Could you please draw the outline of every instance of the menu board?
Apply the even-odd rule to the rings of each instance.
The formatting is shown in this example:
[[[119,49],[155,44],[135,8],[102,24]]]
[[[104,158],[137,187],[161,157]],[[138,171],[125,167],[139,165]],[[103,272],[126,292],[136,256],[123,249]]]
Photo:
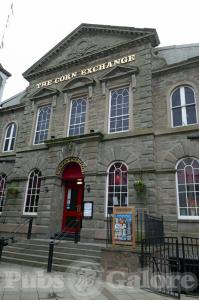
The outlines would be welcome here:
[[[114,207],[113,212],[113,224],[112,231],[113,245],[116,244],[132,245],[134,248],[135,244],[135,211],[134,207]]]
[[[92,219],[93,217],[93,202],[91,201],[84,201],[84,204],[83,215],[85,219]]]

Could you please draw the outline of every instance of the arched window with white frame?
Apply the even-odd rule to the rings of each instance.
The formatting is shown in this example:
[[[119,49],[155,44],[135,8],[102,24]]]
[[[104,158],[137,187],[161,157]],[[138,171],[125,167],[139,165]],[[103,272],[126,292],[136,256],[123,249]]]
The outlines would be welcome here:
[[[171,110],[172,126],[175,127],[183,126],[192,125],[197,123],[197,111],[195,94],[194,90],[191,86],[185,85],[186,86],[182,86],[175,88],[171,94]]]
[[[199,219],[199,160],[192,158],[188,157],[181,160],[177,163],[176,170],[177,197],[178,207],[178,215],[180,219]]]
[[[5,197],[6,185],[7,178],[6,174],[0,174],[0,215],[2,212],[5,201]]]
[[[24,214],[37,214],[39,199],[40,190],[41,184],[41,177],[42,175],[40,170],[37,169],[33,169],[29,175],[27,187],[26,196],[24,207]]]
[[[113,207],[116,206],[127,206],[128,204],[128,170],[126,165],[122,162],[115,162],[108,168],[107,177],[107,214],[111,214],[113,211]]]
[[[14,149],[16,137],[17,127],[15,123],[12,123],[8,124],[8,125],[6,129],[5,136],[5,137],[4,141],[3,152],[13,151]]]

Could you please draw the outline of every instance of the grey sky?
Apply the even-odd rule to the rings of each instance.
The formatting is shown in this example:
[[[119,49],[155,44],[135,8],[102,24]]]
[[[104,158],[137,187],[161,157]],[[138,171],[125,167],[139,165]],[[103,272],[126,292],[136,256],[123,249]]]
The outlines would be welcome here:
[[[92,0],[75,0],[71,1],[65,0],[14,0],[14,16],[11,16],[4,40],[4,48],[0,52],[0,62],[12,75],[7,84],[3,98],[5,99],[21,91],[28,85],[27,81],[23,79],[22,73],[38,60],[42,56],[73,30],[82,22],[87,23],[140,27],[140,28],[147,27],[156,28],[160,39],[161,46],[179,44],[195,43],[199,42],[198,30],[199,26],[199,20],[198,16],[199,6],[199,0],[169,0],[165,1],[161,0],[124,0],[120,1],[110,0],[102,0],[98,1]],[[0,0],[0,40],[3,33],[9,9],[12,0]]]

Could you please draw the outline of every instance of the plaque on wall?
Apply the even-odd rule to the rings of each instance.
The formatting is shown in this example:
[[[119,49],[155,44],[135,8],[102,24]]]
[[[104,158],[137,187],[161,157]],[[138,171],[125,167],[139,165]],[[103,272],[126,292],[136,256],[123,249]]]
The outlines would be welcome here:
[[[133,245],[131,246],[135,247],[135,231],[136,233],[135,226],[135,208],[133,207],[114,207],[113,209],[113,213],[112,234],[112,241],[113,245],[118,244],[129,245]]]
[[[83,214],[84,219],[92,219],[93,217],[93,201],[84,201]]]

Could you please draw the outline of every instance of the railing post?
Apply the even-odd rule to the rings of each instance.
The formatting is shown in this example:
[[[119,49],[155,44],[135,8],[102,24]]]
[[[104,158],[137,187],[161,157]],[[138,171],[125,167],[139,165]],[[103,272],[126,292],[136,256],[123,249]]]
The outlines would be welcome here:
[[[75,234],[75,238],[74,241],[76,245],[78,242],[78,232],[76,230]]]
[[[31,239],[32,228],[33,218],[32,216],[29,221],[28,231],[27,235],[27,239]]]
[[[49,244],[49,250],[48,261],[47,272],[51,272],[52,268],[53,255],[54,247],[54,243],[52,240]]]

